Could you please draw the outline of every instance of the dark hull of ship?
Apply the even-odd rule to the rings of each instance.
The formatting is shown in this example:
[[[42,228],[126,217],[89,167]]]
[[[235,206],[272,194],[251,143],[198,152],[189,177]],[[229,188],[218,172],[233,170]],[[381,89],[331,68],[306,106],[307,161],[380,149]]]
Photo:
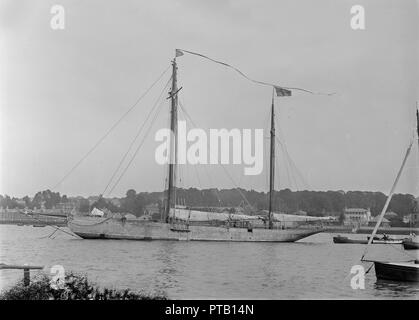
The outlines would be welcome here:
[[[417,242],[416,242],[409,240],[405,240],[407,241],[403,241],[403,246],[405,250],[419,250],[419,243]]]
[[[174,224],[150,221],[122,221],[121,219],[107,218],[83,218],[70,220],[68,225],[72,232],[85,239],[110,239],[133,240],[157,240],[192,241],[212,241],[245,242],[294,242],[312,235],[323,231],[323,229],[315,228],[270,229],[258,228],[251,229],[221,226],[196,225]]]
[[[336,236],[337,237],[333,237],[333,242],[339,244],[367,244],[368,242],[369,241],[365,240],[350,239],[346,237]]]
[[[378,262],[374,262],[376,277],[381,280],[386,280],[406,282],[419,282],[419,268],[413,264],[409,266],[410,265],[402,265],[391,263]]]

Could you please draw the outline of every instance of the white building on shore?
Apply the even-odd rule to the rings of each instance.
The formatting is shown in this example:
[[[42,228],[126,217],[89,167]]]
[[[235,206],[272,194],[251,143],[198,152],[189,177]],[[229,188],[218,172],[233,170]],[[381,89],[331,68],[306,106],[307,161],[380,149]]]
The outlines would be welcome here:
[[[368,224],[371,219],[371,214],[370,209],[356,208],[345,208],[344,211],[344,225],[350,225],[357,226],[368,225]]]

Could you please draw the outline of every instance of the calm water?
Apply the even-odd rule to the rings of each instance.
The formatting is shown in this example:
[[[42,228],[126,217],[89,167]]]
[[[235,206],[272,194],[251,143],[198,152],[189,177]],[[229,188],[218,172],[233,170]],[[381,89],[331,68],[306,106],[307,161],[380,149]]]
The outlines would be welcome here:
[[[0,225],[0,263],[17,264],[38,264],[46,266],[44,271],[49,272],[50,267],[57,264],[62,265],[65,269],[87,274],[89,278],[99,285],[120,288],[142,289],[148,291],[164,291],[169,298],[188,299],[331,299],[367,299],[388,298],[419,299],[419,284],[400,284],[377,281],[373,269],[367,274],[364,290],[353,290],[350,285],[350,270],[353,265],[360,264],[359,260],[364,249],[364,245],[332,244],[332,234],[318,234],[295,243],[229,243],[152,241],[148,242],[116,240],[80,240],[60,232],[55,233],[55,239],[47,238],[53,231],[51,227],[38,228],[23,226]],[[409,258],[399,246],[375,245],[369,251],[368,258],[391,259],[405,260]],[[0,275],[0,289],[6,288],[22,277],[23,272],[19,270],[1,270]],[[365,235],[350,235],[354,238],[365,238]],[[410,251],[411,256],[418,256],[418,251]],[[364,264],[367,270],[370,264]]]

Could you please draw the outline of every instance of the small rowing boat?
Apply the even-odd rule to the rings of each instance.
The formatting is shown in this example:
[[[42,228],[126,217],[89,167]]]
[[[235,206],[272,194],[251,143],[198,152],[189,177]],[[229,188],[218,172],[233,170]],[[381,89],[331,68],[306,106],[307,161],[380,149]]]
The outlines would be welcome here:
[[[398,239],[392,238],[384,234],[382,238],[376,237],[373,238],[372,243],[373,244],[402,244],[403,240],[404,239]],[[368,237],[368,241],[370,238],[371,237]]]
[[[333,237],[333,241],[334,243],[343,244],[368,244],[368,240],[371,238],[367,236],[367,240],[357,239],[351,239],[347,237],[338,235],[339,236]],[[402,244],[403,240],[404,239],[397,239],[391,238],[385,235],[381,238],[377,237],[373,237],[372,244]]]
[[[338,235],[338,236],[333,237],[333,242],[339,244],[367,244],[369,240],[348,239],[350,238],[346,237]]]

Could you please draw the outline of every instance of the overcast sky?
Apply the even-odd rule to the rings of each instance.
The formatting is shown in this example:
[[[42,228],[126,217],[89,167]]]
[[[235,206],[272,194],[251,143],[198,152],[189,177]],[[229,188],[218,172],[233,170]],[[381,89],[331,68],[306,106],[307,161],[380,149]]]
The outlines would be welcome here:
[[[53,187],[170,64],[175,47],[195,51],[232,64],[255,79],[290,87],[297,86],[316,91],[337,92],[333,97],[293,92],[293,98],[276,98],[279,130],[291,156],[303,179],[287,166],[283,154],[278,156],[279,168],[276,188],[323,190],[364,190],[389,192],[413,132],[415,103],[419,98],[419,36],[418,1],[274,0],[257,1],[243,0],[228,1],[178,0],[128,1],[76,0],[44,1],[0,0],[0,55],[1,177],[0,192],[19,197]],[[272,89],[250,83],[232,71],[194,56],[186,55],[178,58],[180,98],[195,123],[202,128],[264,128],[266,136]],[[134,135],[170,76],[168,72],[150,93],[117,128],[55,191],[70,195],[96,195],[102,192]],[[111,195],[122,196],[129,187],[141,192],[163,190],[166,169],[155,162],[154,151],[158,144],[154,139],[155,131],[167,125],[169,105],[166,101],[140,152]],[[234,186],[221,167],[213,165],[181,168],[182,186],[230,188]],[[397,191],[418,195],[418,151],[415,145]],[[237,184],[246,189],[267,190],[266,164],[261,176],[243,176],[243,166],[229,166],[228,170]],[[358,3],[365,7],[367,29],[354,31],[350,26],[350,8]],[[65,9],[65,30],[52,30],[50,7],[60,3]]]

